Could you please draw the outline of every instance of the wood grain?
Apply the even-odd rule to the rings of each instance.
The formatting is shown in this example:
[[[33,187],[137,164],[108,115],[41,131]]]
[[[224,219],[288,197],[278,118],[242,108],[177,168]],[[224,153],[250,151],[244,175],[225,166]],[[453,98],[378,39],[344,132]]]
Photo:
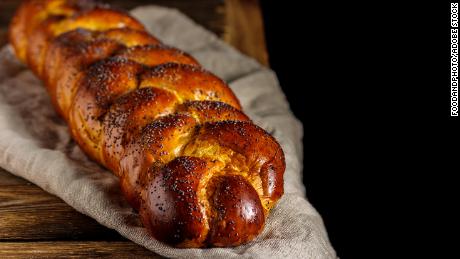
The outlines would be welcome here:
[[[33,184],[21,178],[15,176],[1,168],[0,169],[0,191],[2,187],[2,186],[9,185],[33,185]]]
[[[229,0],[225,2],[225,22],[223,39],[227,42],[235,47],[245,54],[254,58],[264,65],[268,66],[268,57],[265,40],[262,14],[260,8],[258,0]]]
[[[130,242],[125,242],[87,241],[83,242],[79,241],[57,241],[53,242],[0,242],[0,258],[163,258],[142,247]]]
[[[95,240],[126,240],[115,231],[107,228],[99,224],[93,219],[78,212],[55,196],[49,194],[33,184],[19,184],[23,181],[16,177],[6,177],[4,171],[0,175],[0,240],[74,240],[78,239]],[[6,178],[12,185],[5,185],[3,180]]]

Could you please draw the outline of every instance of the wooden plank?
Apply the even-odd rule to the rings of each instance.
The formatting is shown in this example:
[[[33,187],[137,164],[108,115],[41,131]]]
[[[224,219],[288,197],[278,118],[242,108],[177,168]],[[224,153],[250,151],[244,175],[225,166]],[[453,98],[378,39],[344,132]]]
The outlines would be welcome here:
[[[0,186],[0,240],[75,240],[79,239],[94,240],[125,240],[122,236],[115,231],[102,226],[93,219],[78,212],[55,196],[47,193],[38,187],[32,184],[28,185],[17,184]],[[2,176],[1,178],[9,178]]]
[[[8,38],[7,33],[7,29],[5,28],[0,28],[0,47],[7,43],[8,40],[6,39]]]
[[[255,58],[257,60],[262,64],[268,66],[268,56],[266,46],[262,15],[258,0],[225,0],[225,22],[223,39],[227,42],[235,47],[245,54]]]
[[[84,242],[72,241],[58,241],[54,242],[0,242],[0,258],[162,258],[162,257],[132,242],[124,242],[88,241]]]
[[[187,15],[193,20],[219,36],[223,35],[225,19],[224,21],[222,12],[224,4],[224,0],[192,0],[194,1],[186,0],[132,0],[128,1],[124,0],[101,0],[102,2],[109,3],[114,7],[126,10],[130,10],[136,7],[144,5],[156,5],[173,8],[177,9]]]
[[[29,182],[24,179],[13,175],[5,170],[1,168],[0,169],[0,187],[6,185],[31,185],[33,184]]]

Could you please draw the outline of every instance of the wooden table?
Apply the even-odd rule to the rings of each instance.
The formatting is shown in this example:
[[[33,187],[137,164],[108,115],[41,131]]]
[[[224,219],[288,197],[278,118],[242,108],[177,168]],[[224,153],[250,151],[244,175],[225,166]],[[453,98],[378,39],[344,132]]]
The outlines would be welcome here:
[[[100,225],[93,219],[81,214],[58,198],[47,193],[32,183],[17,177],[0,168],[0,258],[11,257],[27,258],[32,257],[111,257],[123,258],[128,257],[138,258],[159,256],[146,249],[126,239],[113,230]],[[258,0],[227,0],[223,1],[213,0],[156,0],[152,1],[144,0],[113,0],[108,2],[114,6],[128,10],[134,7],[150,3],[177,8],[240,50],[244,53],[253,57],[263,64],[268,65],[268,59],[263,30],[263,23]],[[1,0],[0,5],[0,47],[7,43],[6,34],[9,21],[20,1],[16,0]]]

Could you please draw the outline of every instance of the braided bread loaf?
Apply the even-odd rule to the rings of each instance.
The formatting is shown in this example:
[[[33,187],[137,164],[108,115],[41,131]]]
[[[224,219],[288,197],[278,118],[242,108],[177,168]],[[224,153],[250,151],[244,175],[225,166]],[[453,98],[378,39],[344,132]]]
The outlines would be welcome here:
[[[29,66],[37,76],[44,81],[56,110],[68,123],[73,138],[87,155],[107,168],[120,178],[121,189],[127,200],[139,213],[143,224],[155,238],[179,247],[234,246],[250,241],[262,230],[268,213],[283,193],[284,154],[276,140],[248,119],[234,94],[223,81],[201,67],[193,57],[177,49],[166,46],[145,31],[143,25],[127,14],[90,1],[52,0],[30,0],[22,3],[10,25],[9,38],[18,58]]]

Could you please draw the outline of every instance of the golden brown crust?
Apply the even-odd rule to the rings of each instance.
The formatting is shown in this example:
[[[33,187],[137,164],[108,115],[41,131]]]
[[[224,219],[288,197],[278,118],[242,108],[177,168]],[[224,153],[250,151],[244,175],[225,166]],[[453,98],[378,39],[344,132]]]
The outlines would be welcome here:
[[[210,220],[210,232],[208,236],[208,242],[216,246],[236,246],[251,240],[262,230],[265,220],[263,208],[258,194],[245,178],[239,175],[225,175],[218,178],[211,200],[212,208],[215,212]]]
[[[174,63],[165,63],[153,67],[147,71],[140,77],[140,87],[159,87],[174,92],[182,100],[212,100],[224,102],[238,109],[242,109],[237,98],[227,85],[221,79],[197,66]]]
[[[122,57],[145,65],[150,67],[167,63],[176,63],[181,64],[194,65],[199,66],[199,63],[192,57],[186,53],[175,48],[163,45],[149,45],[145,44],[131,47],[123,50],[119,52],[116,56]]]
[[[208,230],[205,211],[201,207],[199,199],[199,193],[200,181],[208,171],[207,165],[206,161],[192,157],[178,157],[159,170],[152,172],[155,176],[149,183],[144,193],[144,201],[140,211],[143,222],[155,237],[174,245],[180,245],[186,243],[188,247],[199,247],[206,238]]]
[[[176,157],[180,156],[183,147],[187,144],[195,129],[196,122],[192,117],[185,114],[173,114],[171,115],[163,116],[144,127],[138,136],[132,138],[131,142],[127,144],[126,150],[124,155],[120,162],[120,171],[122,175],[121,187],[127,199],[136,210],[140,205],[140,195],[142,180],[146,175],[150,167],[155,166],[160,167]]]
[[[262,230],[268,214],[283,193],[284,154],[280,146],[273,137],[257,126],[242,112],[240,103],[226,83],[201,67],[197,60],[180,50],[164,45],[156,38],[146,32],[142,24],[127,14],[87,0],[28,0],[20,6],[10,25],[9,38],[18,58],[27,64],[45,83],[55,108],[68,123],[72,136],[88,156],[108,168],[120,178],[120,187],[127,200],[140,214],[142,222],[152,235],[162,241],[181,247],[236,246],[250,241]]]
[[[109,111],[105,117],[103,127],[105,131],[103,135],[104,141],[104,158],[109,168],[116,172],[119,172],[119,162],[123,155],[126,145],[131,142],[147,124],[155,120],[159,117],[173,112],[177,101],[174,95],[167,91],[156,88],[141,88],[130,92],[116,100],[111,106]]]
[[[94,159],[104,164],[102,153],[102,120],[103,116],[108,110],[112,102],[118,97],[129,91],[137,88],[137,75],[142,69],[142,65],[125,59],[115,58],[110,58],[94,64],[85,71],[84,79],[81,81],[69,112],[69,124],[74,125],[71,129],[72,135],[77,142],[88,155]]]
[[[94,33],[90,31],[82,29],[77,29],[62,34],[52,41],[46,54],[46,60],[52,60],[55,62],[44,62],[44,75],[43,77],[52,100],[56,101],[55,106],[57,110],[63,117],[67,119],[70,107],[78,88],[78,84],[83,75],[82,68],[107,57],[117,50],[123,47],[120,43],[106,38],[99,39],[94,37]]]
[[[237,121],[249,121],[249,119],[244,113],[228,104],[218,101],[188,101],[177,107],[177,112],[185,112],[191,114],[199,123],[209,122],[224,121],[228,120]]]

